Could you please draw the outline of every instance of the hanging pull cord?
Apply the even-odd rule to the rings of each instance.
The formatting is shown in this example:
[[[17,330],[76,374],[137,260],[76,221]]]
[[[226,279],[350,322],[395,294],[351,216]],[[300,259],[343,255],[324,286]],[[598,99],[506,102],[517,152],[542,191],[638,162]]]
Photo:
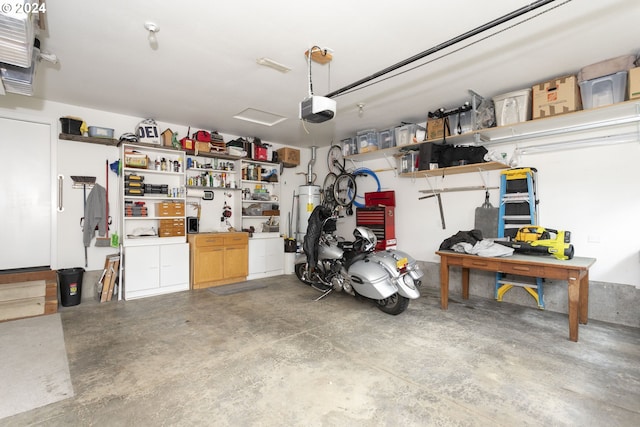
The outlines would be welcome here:
[[[493,207],[489,200],[489,192],[487,189],[485,192],[485,200],[482,206],[482,208],[488,209],[493,208]]]

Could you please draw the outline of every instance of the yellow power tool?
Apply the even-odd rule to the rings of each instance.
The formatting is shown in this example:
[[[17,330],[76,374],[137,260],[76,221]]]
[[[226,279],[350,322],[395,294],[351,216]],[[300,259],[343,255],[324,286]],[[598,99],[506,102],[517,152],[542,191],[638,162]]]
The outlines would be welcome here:
[[[571,235],[570,231],[560,231],[539,226],[531,225],[520,227],[513,241],[498,241],[496,242],[512,248],[517,252],[526,253],[550,254],[560,260],[572,259],[574,255],[574,247],[570,243],[570,239]]]

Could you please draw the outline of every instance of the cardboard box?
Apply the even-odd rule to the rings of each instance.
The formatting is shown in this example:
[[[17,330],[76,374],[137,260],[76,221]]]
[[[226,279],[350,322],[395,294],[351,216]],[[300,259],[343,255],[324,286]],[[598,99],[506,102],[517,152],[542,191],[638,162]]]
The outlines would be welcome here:
[[[148,167],[149,158],[145,154],[141,154],[125,153],[124,156],[124,163],[125,167],[147,169]]]
[[[198,152],[210,152],[210,144],[207,142],[203,142],[195,141],[195,151]]]
[[[537,84],[532,87],[532,118],[537,119],[582,110],[581,99],[576,75],[568,75]]]
[[[629,70],[628,79],[629,79],[628,86],[628,100],[635,99],[640,99],[640,67],[636,67]]]
[[[277,150],[278,156],[279,161],[282,162],[285,167],[294,167],[300,165],[300,150],[296,149],[285,147],[287,148],[281,148]]]
[[[441,139],[446,136],[450,136],[450,130],[448,124],[448,119],[445,125],[445,118],[429,118],[427,121],[427,137],[429,140],[436,139]]]

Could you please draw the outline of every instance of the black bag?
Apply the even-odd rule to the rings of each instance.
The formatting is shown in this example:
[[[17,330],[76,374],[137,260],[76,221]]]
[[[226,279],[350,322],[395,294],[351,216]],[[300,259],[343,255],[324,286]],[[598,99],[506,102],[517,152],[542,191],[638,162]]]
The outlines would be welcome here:
[[[460,146],[440,145],[438,151],[437,162],[440,168],[462,165],[463,164],[471,164],[484,162],[484,156],[488,152],[486,148],[482,146]],[[432,151],[432,159],[434,159],[434,155]]]

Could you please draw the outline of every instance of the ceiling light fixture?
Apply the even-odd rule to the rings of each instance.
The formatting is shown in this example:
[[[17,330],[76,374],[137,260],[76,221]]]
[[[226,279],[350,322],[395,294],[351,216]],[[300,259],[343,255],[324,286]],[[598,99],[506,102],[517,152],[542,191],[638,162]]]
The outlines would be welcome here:
[[[283,64],[277,62],[271,59],[266,57],[261,57],[263,58],[259,58],[255,61],[260,65],[261,65],[274,69],[283,73],[287,73],[287,72],[291,71],[291,68]]]
[[[144,28],[149,32],[148,36],[148,40],[151,45],[157,47],[157,42],[156,33],[160,31],[160,29],[158,25],[152,22],[147,22],[144,24]]]

